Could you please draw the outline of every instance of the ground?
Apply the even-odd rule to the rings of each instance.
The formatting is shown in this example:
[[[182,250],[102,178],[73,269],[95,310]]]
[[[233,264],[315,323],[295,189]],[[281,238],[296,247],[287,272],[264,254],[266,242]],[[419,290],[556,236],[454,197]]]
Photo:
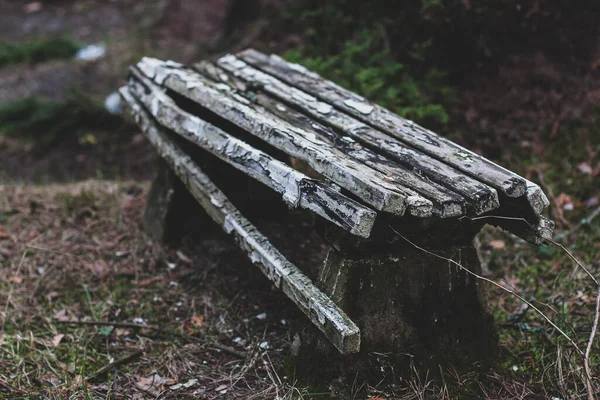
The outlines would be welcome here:
[[[9,398],[333,398],[409,399],[428,398],[579,398],[585,395],[581,358],[571,344],[530,308],[497,287],[487,288],[501,338],[503,357],[494,369],[482,371],[418,371],[401,381],[384,379],[380,385],[305,382],[294,375],[291,351],[295,335],[307,323],[303,315],[254,268],[230,240],[210,223],[199,233],[167,246],[152,242],[141,229],[141,214],[154,166],[154,153],[134,126],[80,128],[62,141],[42,147],[17,135],[0,135],[0,397]],[[551,201],[550,215],[557,223],[556,238],[597,276],[600,272],[600,190],[599,55],[591,51],[589,61],[558,59],[540,51],[506,56],[494,70],[476,71],[458,87],[448,130],[453,139],[541,184]],[[225,0],[210,0],[195,8],[185,1],[69,1],[20,3],[0,0],[0,38],[18,43],[48,36],[72,36],[83,44],[103,43],[108,56],[92,63],[58,58],[35,64],[12,64],[0,68],[0,107],[24,96],[42,96],[62,102],[75,87],[100,103],[123,82],[127,66],[146,54],[186,62],[251,45],[277,52],[302,45],[304,38],[295,31],[287,35],[266,34],[265,16]],[[554,246],[535,248],[496,229],[486,228],[477,240],[488,277],[515,288],[550,317],[583,350],[591,330],[596,287],[566,253]],[[308,268],[323,253],[317,238],[305,236],[306,248],[294,251],[291,239],[274,231],[274,241],[299,264]],[[599,388],[600,348],[596,342],[590,361]],[[280,6],[278,1],[263,1],[266,10]],[[237,23],[246,14],[251,22]],[[106,320],[119,325],[102,325]]]

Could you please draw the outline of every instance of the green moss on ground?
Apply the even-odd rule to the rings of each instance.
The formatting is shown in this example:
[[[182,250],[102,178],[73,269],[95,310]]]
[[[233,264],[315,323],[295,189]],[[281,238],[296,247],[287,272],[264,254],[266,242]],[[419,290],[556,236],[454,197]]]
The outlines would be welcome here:
[[[0,39],[0,68],[11,64],[26,63],[38,63],[54,59],[59,59],[72,58],[81,47],[80,43],[73,39],[69,38],[55,38],[43,40],[40,39],[22,43],[11,43]]]
[[[0,106],[0,134],[28,141],[40,145],[49,145],[58,143],[70,137],[77,136],[81,142],[93,142],[93,137],[85,135],[91,131],[111,131],[120,132],[125,125],[124,119],[109,113],[102,105],[83,93],[73,90],[64,100],[50,100],[37,97],[31,97],[15,100]]]

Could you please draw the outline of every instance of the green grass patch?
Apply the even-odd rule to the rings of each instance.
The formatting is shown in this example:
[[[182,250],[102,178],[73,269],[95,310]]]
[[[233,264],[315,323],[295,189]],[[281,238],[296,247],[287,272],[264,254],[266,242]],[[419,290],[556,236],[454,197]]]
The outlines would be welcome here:
[[[0,107],[0,134],[32,142],[37,145],[48,145],[60,142],[69,137],[77,136],[82,143],[94,144],[94,136],[90,135],[90,131],[107,130],[116,131],[125,126],[125,122],[121,117],[113,115],[106,111],[102,104],[98,103],[88,96],[74,90],[63,100],[49,100],[37,97],[31,97],[15,100]]]
[[[432,68],[422,76],[415,75],[409,65],[398,62],[393,56],[376,29],[361,28],[356,36],[345,40],[341,48],[331,55],[323,54],[318,46],[308,46],[300,51],[290,51],[285,54],[287,60],[301,64],[327,78],[405,117],[442,127],[448,123],[448,115],[445,104],[452,103],[452,90],[444,81],[445,74],[440,69]],[[315,29],[308,29],[308,38],[317,42],[321,34]]]
[[[55,38],[44,40],[34,40],[29,42],[19,43],[12,43],[5,41],[0,41],[0,68],[10,64],[25,63],[38,63],[53,59],[59,59],[72,58],[81,47],[79,43],[73,39],[69,38]]]
[[[288,51],[283,56],[290,61],[301,64],[338,84],[367,98],[403,116],[434,127],[441,129],[449,122],[447,107],[454,102],[453,89],[448,85],[444,71],[431,65],[426,69],[421,68],[421,64],[430,58],[431,40],[415,41],[407,51],[405,57],[399,57],[389,40],[389,30],[399,18],[407,17],[408,13],[401,14],[391,19],[385,10],[375,7],[364,13],[360,13],[361,6],[346,0],[348,7],[340,7],[329,2],[321,3],[311,3],[298,9],[293,7],[289,10],[288,18],[297,21],[308,27],[305,31],[306,44],[299,50]]]

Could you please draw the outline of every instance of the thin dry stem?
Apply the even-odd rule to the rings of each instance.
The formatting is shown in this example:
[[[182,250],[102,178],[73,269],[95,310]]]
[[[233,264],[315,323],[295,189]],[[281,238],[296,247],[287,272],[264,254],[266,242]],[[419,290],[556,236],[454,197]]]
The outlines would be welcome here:
[[[432,252],[424,248],[419,246],[407,238],[396,230],[390,225],[389,227],[399,236],[414,247],[428,254],[447,261],[455,265],[459,268],[471,275],[477,279],[487,282],[516,297],[534,310],[543,318],[558,332],[584,357],[584,352],[579,347],[576,342],[572,339],[562,330],[548,317],[540,310],[537,307],[527,300],[517,292],[490,279],[482,276],[466,268],[456,261]]]
[[[585,353],[582,353],[580,349],[576,346],[575,347],[580,353],[583,358],[585,374],[586,374],[586,385],[588,393],[588,398],[591,400],[597,399],[593,386],[592,380],[593,375],[589,363],[589,359],[598,327],[600,316],[600,284],[597,278],[563,245],[551,239],[543,239],[559,248],[578,266],[582,269],[595,284],[597,289],[595,314],[594,315],[594,320],[588,341],[586,347]],[[487,218],[495,218],[521,221],[533,228],[533,227],[528,221],[523,218],[496,216],[468,217],[460,217],[472,220],[475,220]],[[548,321],[550,320],[542,313],[534,307],[535,310]],[[593,214],[592,220],[597,215],[596,211]],[[567,337],[562,331],[558,330],[563,336]],[[575,343],[571,340],[568,340],[573,344]]]
[[[8,294],[3,314],[2,326],[1,330],[3,333],[5,329],[5,325],[8,314],[8,309],[9,305],[11,302],[12,295],[14,290],[14,284],[12,284]],[[17,270],[15,275],[17,276],[19,275],[25,258],[28,252],[29,251],[25,250],[22,255],[18,265]]]
[[[587,377],[588,378],[586,382],[587,386],[588,393],[588,397],[592,400],[597,398],[593,387],[592,380],[592,373],[591,368],[589,364],[589,359],[592,349],[595,337],[598,327],[600,316],[600,286],[597,286],[597,290],[595,314],[594,320],[587,345],[584,357],[584,366]]]

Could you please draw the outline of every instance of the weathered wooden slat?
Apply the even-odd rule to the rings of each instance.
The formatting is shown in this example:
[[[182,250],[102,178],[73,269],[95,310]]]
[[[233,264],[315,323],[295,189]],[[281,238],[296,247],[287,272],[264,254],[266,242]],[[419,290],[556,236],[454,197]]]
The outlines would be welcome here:
[[[527,198],[529,203],[532,207],[535,213],[539,215],[547,208],[550,204],[549,200],[538,185],[526,179],[527,187]]]
[[[119,90],[126,103],[132,110],[137,122],[160,154],[171,166],[196,199],[208,213],[214,221],[222,227],[224,231],[233,236],[240,247],[247,252],[250,258],[273,283],[284,292],[331,341],[342,354],[357,353],[360,349],[360,332],[358,328],[339,307],[318,289],[311,282],[297,267],[292,264],[247,220],[238,211],[227,198],[180,148],[169,140],[148,114],[136,100],[125,86]]]
[[[277,118],[249,100],[234,93],[228,86],[216,83],[201,75],[173,62],[163,62],[156,59],[144,58],[136,65],[145,75],[157,83],[194,101],[214,113],[292,156],[304,161],[315,170],[338,184],[377,209],[402,216],[406,209],[413,215],[420,217],[431,217],[433,204],[411,189],[386,181],[385,175],[362,164],[351,160],[332,146],[314,135]]]
[[[130,90],[147,109],[153,108],[159,112],[152,116],[162,125],[175,132],[255,179],[281,193],[285,202],[292,207],[307,208],[351,233],[365,238],[369,236],[376,217],[376,212],[333,190],[322,183],[312,179],[265,153],[230,135],[219,128],[197,117],[178,108],[174,101],[169,97],[155,84],[139,74],[129,85]]]
[[[337,110],[326,103],[320,101],[315,97],[253,67],[232,55],[226,55],[215,62],[228,73],[212,67],[212,63],[204,62],[196,64],[194,68],[201,69],[222,82],[233,84],[231,74],[241,79],[248,85],[259,88],[272,96],[293,107],[298,109],[324,124],[332,127],[395,161],[414,170],[416,174],[422,175],[428,179],[462,195],[468,202],[469,211],[473,214],[478,215],[499,207],[498,196],[496,190],[486,185],[446,164],[423,153],[416,151],[376,129],[343,112]]]
[[[269,56],[252,49],[248,49],[237,54],[238,58],[259,69],[328,103],[362,121],[433,157],[438,159],[491,186],[510,197],[519,197],[526,194],[526,183],[523,178],[468,150],[448,140],[361,97],[327,80],[299,65],[286,62],[281,57],[274,55]]]
[[[273,114],[293,125],[326,140],[349,157],[385,174],[389,182],[399,182],[409,187],[433,203],[434,214],[441,217],[457,217],[465,214],[466,199],[452,191],[431,181],[419,174],[400,165],[365,147],[348,136],[339,136],[334,131],[309,117],[288,107],[282,102],[261,92],[246,91],[242,94],[251,97],[255,103],[260,105]],[[232,75],[228,77],[224,70],[208,62],[202,62],[194,66],[199,72],[236,90],[244,86],[244,82]]]
[[[544,244],[546,240],[551,240],[553,235],[555,225],[554,222],[547,218],[542,216],[538,216],[535,218],[524,221],[518,217],[514,220],[507,219],[509,220],[498,219],[491,217],[488,222],[493,225],[497,226],[523,239],[528,242],[536,245],[540,245]]]

